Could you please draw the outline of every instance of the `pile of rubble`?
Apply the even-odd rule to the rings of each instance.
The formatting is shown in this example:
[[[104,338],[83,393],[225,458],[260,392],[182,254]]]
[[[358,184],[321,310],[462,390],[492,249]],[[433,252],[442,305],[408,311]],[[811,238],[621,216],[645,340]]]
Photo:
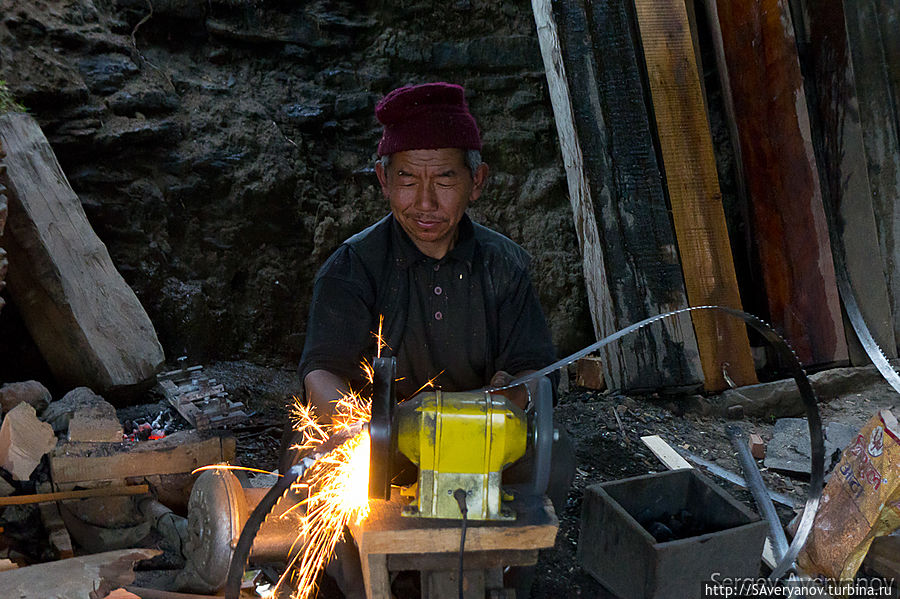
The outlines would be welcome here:
[[[160,568],[184,567],[188,503],[200,467],[235,462],[235,439],[230,431],[208,427],[201,431],[181,419],[173,408],[164,407],[157,415],[120,421],[114,406],[85,386],[74,389],[57,399],[37,380],[0,386],[0,469],[0,596],[31,598],[51,597],[102,597],[134,581],[133,563],[153,558]],[[195,379],[204,375],[194,368]],[[177,393],[168,399],[178,402]]]

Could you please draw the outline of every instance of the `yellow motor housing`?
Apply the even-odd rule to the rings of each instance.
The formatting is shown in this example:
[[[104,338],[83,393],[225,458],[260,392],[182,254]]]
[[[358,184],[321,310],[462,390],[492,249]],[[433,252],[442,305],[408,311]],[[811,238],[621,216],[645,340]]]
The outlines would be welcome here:
[[[460,519],[460,507],[452,494],[460,487],[467,492],[467,518],[481,520],[501,520],[514,518],[513,513],[502,506],[500,485],[502,470],[525,454],[528,428],[525,412],[500,395],[477,391],[446,393],[438,390],[422,393],[398,405],[395,420],[398,450],[419,467],[417,502],[414,509],[407,509],[406,513],[423,517]]]

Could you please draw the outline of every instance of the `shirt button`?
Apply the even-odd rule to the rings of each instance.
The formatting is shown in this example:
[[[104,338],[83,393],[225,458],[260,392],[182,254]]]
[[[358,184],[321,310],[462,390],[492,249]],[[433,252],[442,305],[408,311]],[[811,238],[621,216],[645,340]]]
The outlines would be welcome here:
[[[434,289],[434,293],[437,295],[441,295],[442,293],[442,289],[440,286],[436,286]]]
[[[435,271],[439,271],[440,267],[440,264],[436,264],[433,266],[433,270]]]
[[[434,318],[437,320],[442,320],[443,317],[442,312],[439,311],[434,314]]]

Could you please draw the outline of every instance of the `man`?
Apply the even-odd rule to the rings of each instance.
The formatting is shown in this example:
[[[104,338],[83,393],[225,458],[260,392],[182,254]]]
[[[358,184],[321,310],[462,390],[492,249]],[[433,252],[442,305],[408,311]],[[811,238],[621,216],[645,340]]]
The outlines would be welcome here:
[[[489,169],[481,160],[481,136],[460,87],[442,82],[397,88],[376,105],[376,117],[383,126],[375,172],[392,213],[342,244],[320,269],[315,282],[304,351],[298,368],[307,399],[324,418],[333,414],[335,399],[349,387],[360,388],[360,362],[376,355],[375,332],[383,315],[384,355],[396,356],[398,373],[397,389],[401,398],[411,397],[426,381],[451,392],[501,385],[553,362],[555,353],[544,317],[529,276],[529,256],[522,248],[498,233],[470,221],[465,210],[480,197]],[[570,445],[554,452],[567,464],[555,470],[550,496],[561,510],[574,468]],[[528,392],[520,388],[508,397],[524,409]]]

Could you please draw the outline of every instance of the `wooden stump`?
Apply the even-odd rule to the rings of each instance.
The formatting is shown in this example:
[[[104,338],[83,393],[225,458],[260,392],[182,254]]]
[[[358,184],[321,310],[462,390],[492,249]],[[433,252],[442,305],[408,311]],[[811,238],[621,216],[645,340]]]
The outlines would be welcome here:
[[[39,126],[28,114],[10,113],[0,116],[0,140],[6,153],[6,172],[2,177],[9,203],[8,227],[0,241],[10,251],[8,279],[10,294],[33,338],[58,381],[65,386],[87,386],[103,394],[114,393],[149,383],[164,360],[162,349],[150,320],[134,293],[113,265],[106,248],[90,227],[78,198],[71,188]]]

